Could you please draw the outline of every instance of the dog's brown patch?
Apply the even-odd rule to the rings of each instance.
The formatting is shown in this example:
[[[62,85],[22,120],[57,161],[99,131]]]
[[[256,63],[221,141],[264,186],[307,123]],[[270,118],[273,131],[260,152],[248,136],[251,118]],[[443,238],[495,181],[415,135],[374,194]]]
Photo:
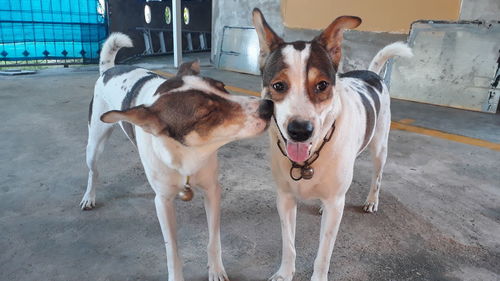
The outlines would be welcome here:
[[[198,90],[189,90],[160,96],[157,101],[148,107],[142,105],[122,111],[115,110],[104,113],[101,117],[102,122],[113,123],[120,121],[126,121],[142,127],[146,131],[154,135],[165,135],[185,144],[185,137],[190,133],[194,131],[202,138],[208,138],[215,129],[221,126],[229,126],[234,124],[241,123],[244,117],[243,108],[237,103],[223,98],[217,95],[203,92]]]
[[[266,59],[262,69],[261,70],[262,74],[263,86],[266,87],[270,85],[272,80],[276,77],[277,74],[289,67],[285,62],[283,57],[282,52],[283,47],[273,51]]]
[[[335,79],[336,71],[328,52],[320,45],[316,41],[311,41],[310,54],[307,64],[307,78],[305,87],[306,87],[309,98],[313,103],[320,103],[331,98],[333,94],[332,88],[335,84]],[[328,87],[322,91],[318,91],[317,86],[322,81],[328,82]]]
[[[329,81],[335,84],[335,80],[336,70],[331,58],[327,51],[319,44],[315,41],[312,41],[310,47],[310,53],[307,64],[308,69],[315,67],[321,74],[329,79]]]
[[[314,68],[310,68],[307,74],[306,87],[307,93],[309,98],[313,104],[317,104],[330,99],[333,95],[332,87],[333,85],[329,78],[326,76],[318,69],[313,67]],[[322,83],[326,82],[328,84],[324,90],[318,90],[318,84]]]
[[[185,138],[190,132],[194,131],[203,138],[209,136],[212,130],[224,123],[237,122],[238,117],[242,114],[242,109],[240,105],[236,103],[213,94],[209,94],[196,90],[190,90],[185,92],[175,92],[171,94],[162,96],[150,107],[151,111],[155,113],[164,125],[162,132],[182,143],[184,143]]]
[[[225,85],[223,82],[207,77],[203,77],[203,80],[209,84],[212,87],[224,93],[229,94],[229,92],[225,89]]]
[[[289,92],[292,81],[290,81],[288,74],[287,76],[287,72],[286,68],[275,75],[267,87],[268,89],[269,97],[272,101],[276,102],[280,102],[281,101],[286,97]],[[280,82],[283,83],[285,88],[283,91],[278,91],[274,89],[273,85]]]
[[[285,62],[282,54],[282,50],[286,45],[282,45],[281,47],[273,51],[266,59],[262,69],[261,68],[262,75],[263,87],[267,89],[267,94],[266,92],[265,98],[271,99],[276,102],[282,101],[285,97],[288,92],[290,86],[290,82],[288,78],[287,72],[288,66]],[[282,82],[285,84],[286,90],[282,92],[278,92],[273,88],[273,84],[278,82]]]
[[[355,28],[361,24],[361,18],[352,16],[340,16],[333,21],[319,36],[313,40],[317,42],[325,48],[329,53],[336,71],[338,67],[341,59],[341,44],[343,40],[343,33],[345,29],[351,29]]]
[[[188,75],[198,75],[200,72],[200,65],[199,60],[195,60],[195,61],[183,63],[179,68],[178,72],[177,72],[176,76],[180,77]]]
[[[161,84],[157,89],[154,94],[154,95],[167,93],[171,91],[172,90],[182,87],[184,84],[182,77],[176,77],[178,76],[171,78]]]

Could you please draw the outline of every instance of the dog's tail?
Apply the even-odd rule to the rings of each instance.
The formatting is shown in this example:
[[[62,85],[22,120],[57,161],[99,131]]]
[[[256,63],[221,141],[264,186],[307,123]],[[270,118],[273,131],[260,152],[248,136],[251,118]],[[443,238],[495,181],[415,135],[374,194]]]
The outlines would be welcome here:
[[[117,53],[121,48],[126,47],[133,47],[133,43],[129,36],[119,32],[115,32],[110,35],[103,45],[100,55],[100,65],[99,70],[101,74],[115,65],[115,58]]]
[[[379,74],[387,60],[395,56],[406,57],[408,58],[413,56],[411,48],[406,44],[402,42],[395,42],[385,47],[377,53],[370,64],[368,70]]]

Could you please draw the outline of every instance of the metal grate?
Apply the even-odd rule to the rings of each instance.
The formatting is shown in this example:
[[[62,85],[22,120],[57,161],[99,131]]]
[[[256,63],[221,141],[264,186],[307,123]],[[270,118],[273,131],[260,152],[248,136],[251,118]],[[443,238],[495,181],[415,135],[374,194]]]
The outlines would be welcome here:
[[[0,67],[15,66],[86,64],[98,62],[100,45],[108,35],[105,11],[105,1],[89,0],[0,0]]]

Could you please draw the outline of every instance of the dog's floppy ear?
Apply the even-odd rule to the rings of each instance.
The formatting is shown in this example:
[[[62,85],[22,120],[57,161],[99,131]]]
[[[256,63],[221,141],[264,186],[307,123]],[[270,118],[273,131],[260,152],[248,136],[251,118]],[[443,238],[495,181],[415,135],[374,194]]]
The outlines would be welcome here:
[[[102,122],[109,123],[115,123],[119,121],[126,121],[133,124],[141,127],[145,131],[154,135],[158,135],[165,127],[163,123],[160,119],[155,112],[152,111],[148,108],[142,105],[135,107],[122,111],[114,110],[104,113],[100,118]]]
[[[253,19],[253,23],[255,27],[258,36],[260,48],[259,64],[261,68],[264,66],[265,60],[269,53],[275,49],[279,47],[279,45],[283,43],[283,39],[278,36],[271,28],[267,23],[264,17],[259,9],[255,8],[252,13]]]
[[[199,59],[196,59],[195,61],[183,63],[179,68],[178,72],[177,72],[176,76],[180,77],[188,75],[198,75],[200,72],[200,63]]]
[[[341,57],[341,46],[343,38],[343,31],[346,29],[352,29],[358,27],[362,22],[361,18],[353,16],[340,16],[333,21],[321,34],[314,39],[317,42],[323,46],[329,53],[332,59],[332,62],[337,70]]]

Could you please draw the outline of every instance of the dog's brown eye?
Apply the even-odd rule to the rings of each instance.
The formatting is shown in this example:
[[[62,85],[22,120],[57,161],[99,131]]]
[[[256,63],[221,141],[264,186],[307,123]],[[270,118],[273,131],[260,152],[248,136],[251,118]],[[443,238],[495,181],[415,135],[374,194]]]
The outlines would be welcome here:
[[[321,81],[317,84],[316,85],[316,89],[315,87],[316,93],[324,92],[322,91],[326,90],[329,85],[329,83],[325,81]]]
[[[286,84],[283,82],[277,82],[272,85],[272,86],[275,91],[280,92],[280,93],[285,91],[286,89]]]

